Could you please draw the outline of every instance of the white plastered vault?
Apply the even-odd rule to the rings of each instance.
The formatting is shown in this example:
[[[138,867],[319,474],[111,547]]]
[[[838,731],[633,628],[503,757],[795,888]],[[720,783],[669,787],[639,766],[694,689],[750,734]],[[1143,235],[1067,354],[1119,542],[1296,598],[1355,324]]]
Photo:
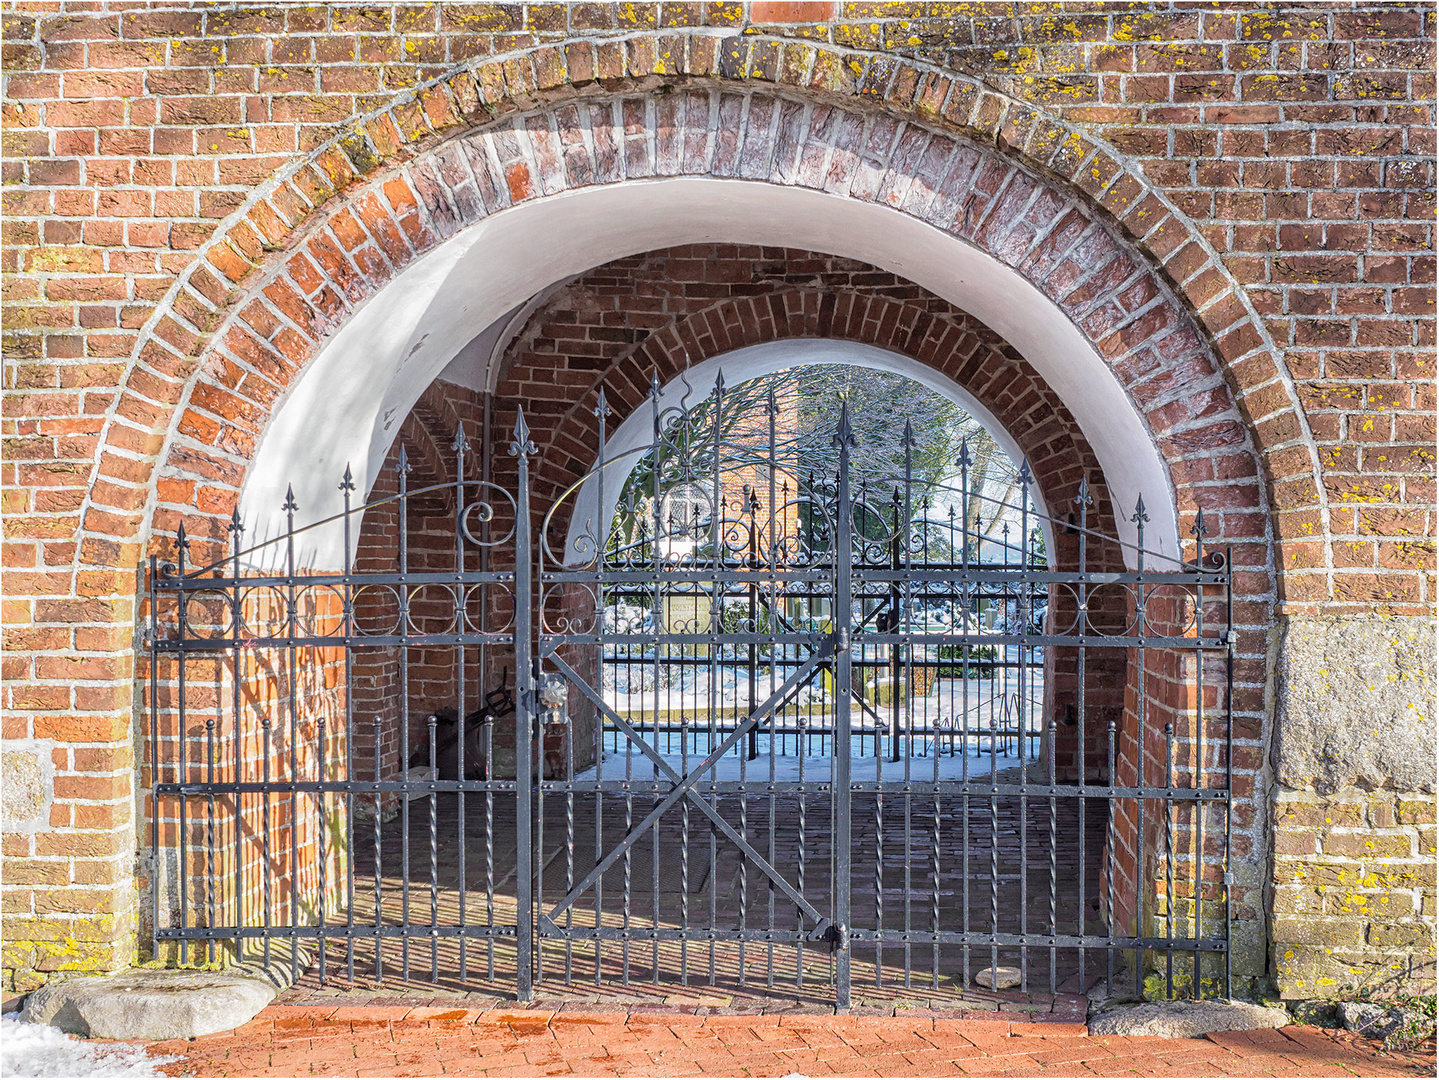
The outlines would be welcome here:
[[[471,382],[476,348],[497,323],[508,324],[517,310],[550,285],[612,260],[679,244],[719,242],[798,248],[862,260],[909,279],[979,319],[1021,353],[1068,407],[1100,463],[1115,509],[1133,506],[1141,493],[1152,519],[1145,537],[1148,550],[1173,559],[1179,551],[1175,503],[1168,474],[1140,415],[1093,345],[1058,307],[1018,273],[970,244],[892,208],[817,191],[737,179],[678,177],[629,181],[566,192],[503,210],[460,232],[411,264],[374,295],[327,343],[276,409],[247,475],[239,509],[251,544],[282,534],[286,489],[293,484],[300,523],[319,520],[339,511],[338,481],[349,464],[359,493],[368,492],[403,420],[424,389],[452,365]],[[297,537],[297,566],[338,570],[345,559],[342,524],[337,521]],[[933,374],[921,380],[963,404],[1013,453],[1014,441],[952,383]],[[887,353],[839,362],[866,362],[918,377],[917,364]],[[1120,540],[1133,543],[1133,527],[1119,511]],[[731,385],[745,377],[738,366],[730,372],[737,353],[723,364]]]

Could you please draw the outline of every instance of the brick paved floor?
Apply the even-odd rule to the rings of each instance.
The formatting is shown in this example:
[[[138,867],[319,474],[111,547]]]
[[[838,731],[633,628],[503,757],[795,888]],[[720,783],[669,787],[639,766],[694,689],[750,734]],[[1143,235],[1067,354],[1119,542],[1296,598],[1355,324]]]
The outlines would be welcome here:
[[[1074,992],[1109,970],[1105,949],[1049,948],[1048,934],[1107,934],[1101,903],[1108,807],[1103,799],[1089,799],[1082,829],[1076,800],[1037,799],[998,798],[943,799],[895,796],[855,798],[851,929],[915,932],[916,944],[855,943],[853,979],[857,995],[882,998],[956,997],[974,989],[973,975],[993,962],[1024,967],[1026,992]],[[729,995],[790,990],[798,996],[828,995],[831,957],[824,947],[728,942],[740,929],[795,932],[810,925],[727,840],[713,840],[706,823],[682,805],[669,813],[602,877],[602,915],[596,920],[593,890],[556,922],[575,936],[540,944],[540,980],[585,989],[616,987],[627,997],[631,982],[710,985]],[[411,804],[407,848],[402,821],[381,824],[377,870],[372,820],[356,831],[353,907],[332,909],[330,922],[373,926],[377,905],[384,924],[513,927],[515,920],[514,861],[516,834],[512,802],[499,798],[489,815],[482,800],[469,800],[463,837],[454,800],[437,800],[432,824],[430,801]],[[384,938],[382,980],[376,978],[375,941],[357,936],[352,952],[334,940],[301,982],[306,988],[349,984],[351,966],[361,993],[365,984],[404,985],[405,996],[484,994],[499,998],[514,992],[514,938],[428,938]],[[713,804],[823,913],[831,912],[830,798],[720,797]],[[545,800],[539,903],[546,913],[596,863],[596,809],[592,798],[550,794]],[[603,801],[603,851],[608,851],[654,803],[650,797]],[[1037,935],[1029,948],[923,944],[928,930]],[[634,941],[606,941],[600,949],[584,935],[597,923],[633,933]],[[652,927],[690,929],[696,936],[686,944],[643,940]],[[466,892],[460,891],[462,849]]]
[[[897,1016],[710,1014],[703,1006],[688,1011],[587,1012],[573,1007],[481,1010],[444,1006],[271,1006],[243,1028],[194,1040],[150,1044],[153,1052],[180,1056],[164,1070],[173,1076],[784,1076],[797,1073],[807,1076],[1434,1076],[1434,1043],[1419,1052],[1384,1055],[1375,1045],[1342,1033],[1307,1027],[1182,1039],[1088,1036],[1082,1024],[1016,1022],[943,1010],[905,1010]]]

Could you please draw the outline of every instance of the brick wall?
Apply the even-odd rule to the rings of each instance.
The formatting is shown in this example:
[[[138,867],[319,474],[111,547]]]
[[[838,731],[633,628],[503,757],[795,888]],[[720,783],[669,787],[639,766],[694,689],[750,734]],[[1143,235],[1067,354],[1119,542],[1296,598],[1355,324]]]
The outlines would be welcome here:
[[[586,94],[615,97],[616,147],[643,146],[643,129],[626,136],[622,95],[639,102],[657,85],[781,90],[799,99],[917,119],[1033,169],[1114,227],[1191,314],[1205,354],[1222,363],[1223,387],[1183,395],[1185,408],[1216,414],[1256,446],[1264,494],[1232,509],[1234,537],[1247,517],[1256,558],[1244,562],[1241,625],[1260,630],[1277,614],[1383,616],[1426,613],[1433,604],[1433,12],[1422,4],[1314,5],[1294,12],[1182,6],[1031,5],[1018,14],[989,5],[672,3],[559,6],[422,5],[113,11],[12,1],[0,7],[4,33],[4,299],[4,738],[55,743],[52,831],[5,835],[6,976],[33,986],[36,970],[106,967],[130,958],[133,920],[136,568],[149,547],[164,552],[182,515],[217,543],[274,401],[352,305],[458,222],[439,215],[433,167],[396,171],[459,131],[491,125],[500,114]],[[1234,453],[1176,453],[1160,436],[1178,492],[1254,489],[1254,458]],[[1263,762],[1264,646],[1250,642],[1235,664],[1247,751]],[[499,188],[515,200],[538,196],[525,138]],[[1118,366],[1133,386],[1151,372],[1140,349]],[[1173,402],[1148,411],[1156,431],[1166,430]],[[475,212],[457,195],[445,203],[469,221]]]

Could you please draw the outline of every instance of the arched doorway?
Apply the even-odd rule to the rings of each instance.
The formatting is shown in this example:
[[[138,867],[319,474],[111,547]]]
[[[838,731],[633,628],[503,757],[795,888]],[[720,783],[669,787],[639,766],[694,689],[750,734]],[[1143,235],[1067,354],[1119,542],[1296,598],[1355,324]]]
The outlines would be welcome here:
[[[706,234],[734,240],[788,239],[852,257],[865,254],[965,311],[975,313],[1011,347],[1072,416],[1117,507],[1146,492],[1160,555],[1176,561],[1194,491],[1174,482],[1171,463],[1211,454],[1204,422],[1233,408],[1212,364],[1206,400],[1176,399],[1165,386],[1166,365],[1209,364],[1200,340],[1160,280],[1105,227],[1077,211],[1074,201],[1045,200],[1052,190],[1024,170],[957,142],[946,151],[944,177],[932,177],[931,200],[956,196],[962,240],[905,211],[905,198],[842,197],[756,178],[640,180],[549,195],[461,229],[462,188],[480,181],[468,149],[447,146],[406,176],[444,176],[443,162],[469,162],[448,194],[411,207],[422,239],[393,258],[394,279],[385,290],[353,280],[355,313],[314,314],[329,284],[298,291],[299,260],[277,277],[261,306],[301,304],[287,319],[344,321],[260,428],[259,448],[245,470],[241,507],[254,539],[286,535],[286,526],[267,506],[321,506],[343,461],[353,462],[352,483],[371,493],[396,429],[429,379],[485,333],[484,320],[507,323],[554,284],[593,264],[597,254],[633,252]],[[300,560],[308,571],[344,566],[349,548],[340,522],[310,532]],[[555,474],[535,477],[556,492],[575,471],[573,445],[584,446],[584,428],[546,427]],[[533,223],[558,233],[599,221],[612,249],[585,244],[559,253],[540,246]],[[590,408],[574,379],[533,387],[526,404],[558,400],[568,411]],[[1081,254],[1085,263],[1065,299],[1088,288],[1093,296],[1070,301],[1073,312],[1046,296],[1035,277],[1050,285],[1066,277],[1065,260]],[[746,118],[767,114],[775,139],[787,109],[813,106],[755,95],[740,104]],[[236,321],[227,349],[270,348],[258,342],[254,322]],[[303,262],[315,270],[330,240],[328,232],[311,239]],[[400,228],[408,213],[390,192],[379,211]],[[1111,509],[1116,542],[1133,535],[1129,514]],[[999,252],[1020,235],[1029,240],[1011,259],[1030,268],[1019,274]],[[380,224],[369,223],[357,251],[388,236]],[[532,277],[491,278],[517,265],[539,265]],[[510,426],[503,402],[490,400],[496,431]],[[614,402],[635,409],[643,390],[633,385]],[[462,297],[478,295],[495,310],[465,309]],[[1241,426],[1226,444],[1249,454]],[[509,133],[502,131],[484,153],[498,156]],[[372,213],[374,193],[357,197],[352,205]],[[405,317],[418,295],[426,300],[420,318]],[[1023,215],[1042,208],[1049,216],[1038,226]],[[724,339],[733,349],[748,345],[742,332]],[[861,130],[877,131],[881,121],[861,117]],[[1149,693],[1144,683],[1134,683],[1135,703]],[[942,181],[963,172],[950,195]],[[325,270],[335,285],[350,271]]]

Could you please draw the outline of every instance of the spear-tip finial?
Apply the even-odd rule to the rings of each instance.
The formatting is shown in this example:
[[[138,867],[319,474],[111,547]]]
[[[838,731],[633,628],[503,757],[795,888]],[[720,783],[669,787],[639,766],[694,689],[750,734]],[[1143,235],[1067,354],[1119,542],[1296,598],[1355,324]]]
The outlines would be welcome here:
[[[1203,508],[1198,509],[1194,523],[1190,530],[1191,535],[1201,539],[1209,534],[1208,526]]]
[[[847,400],[842,399],[841,410],[836,431],[833,438],[833,444],[838,447],[852,447],[857,445],[857,440],[853,432],[849,413]]]
[[[298,505],[295,499],[292,484],[287,485],[287,492],[281,509],[290,514],[298,510]]]
[[[725,382],[722,367],[717,372],[715,387],[715,391],[716,395],[722,397],[725,389]]]
[[[238,506],[232,509],[231,523],[228,530],[237,537],[245,531],[238,510]]]
[[[1130,520],[1135,523],[1139,524],[1146,523],[1150,520],[1147,514],[1143,498],[1141,493],[1138,497],[1133,515]]]
[[[974,463],[970,451],[967,436],[961,440],[960,454],[955,463],[957,465],[964,468],[968,468]]]
[[[907,418],[905,422],[903,434],[903,445],[908,448],[914,447],[914,435],[911,420]]]
[[[768,389],[766,397],[766,403],[767,413],[769,417],[775,417],[778,413],[778,409],[775,392],[772,384]]]
[[[456,431],[451,443],[450,448],[458,455],[462,455],[467,451],[469,444],[462,424],[457,424]]]
[[[594,409],[594,415],[602,419],[611,415],[612,410],[608,403],[603,387],[598,390],[596,405]]]
[[[1022,459],[1019,475],[1019,479],[1022,486],[1027,487],[1033,482],[1033,474],[1027,458]]]
[[[650,384],[650,391],[652,398],[658,399],[660,388],[660,382],[658,376],[657,366],[652,369]]]
[[[517,417],[510,446],[510,452],[512,456],[519,457],[537,453],[537,448],[530,436],[530,431],[524,417],[522,408],[517,408]]]
[[[189,542],[183,520],[181,521],[177,529],[176,540],[177,549],[182,553],[188,550]]]
[[[1086,507],[1093,504],[1086,475],[1081,480],[1079,487],[1078,494],[1074,500],[1075,504]]]

